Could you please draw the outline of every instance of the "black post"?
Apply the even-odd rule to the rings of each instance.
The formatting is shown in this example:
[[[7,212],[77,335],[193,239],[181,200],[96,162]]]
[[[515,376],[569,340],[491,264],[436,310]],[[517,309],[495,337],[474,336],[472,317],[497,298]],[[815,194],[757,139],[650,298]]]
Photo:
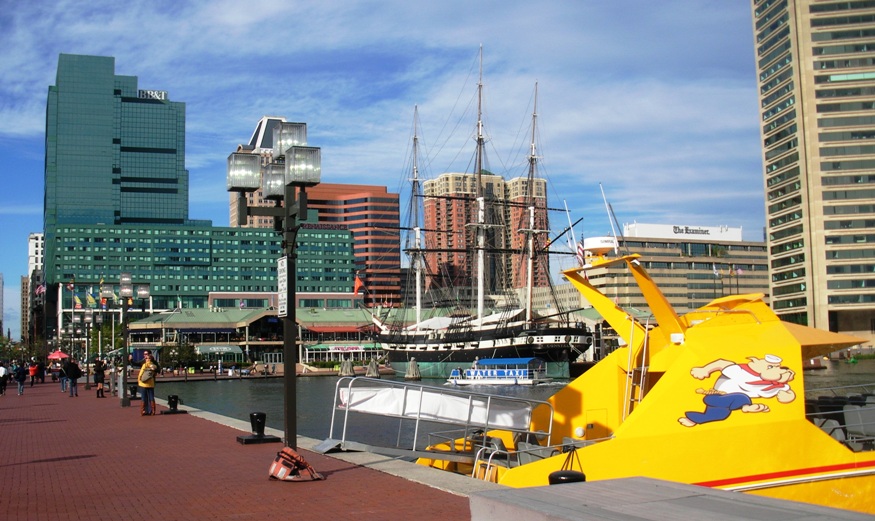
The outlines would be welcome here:
[[[122,341],[121,362],[121,367],[122,371],[120,381],[120,387],[117,394],[120,396],[120,403],[122,407],[130,407],[130,398],[128,395],[128,358],[127,331],[124,319],[124,303],[122,303],[121,314],[121,329],[123,337]]]
[[[286,212],[284,220],[284,251],[287,261],[287,312],[283,322],[284,401],[284,435],[285,445],[297,451],[296,418],[296,349],[297,339],[296,316],[296,238],[298,229],[296,219],[299,210],[302,219],[306,219],[306,196],[302,188],[300,192],[300,205],[296,198],[296,187],[288,183],[285,187],[285,195],[284,199]]]

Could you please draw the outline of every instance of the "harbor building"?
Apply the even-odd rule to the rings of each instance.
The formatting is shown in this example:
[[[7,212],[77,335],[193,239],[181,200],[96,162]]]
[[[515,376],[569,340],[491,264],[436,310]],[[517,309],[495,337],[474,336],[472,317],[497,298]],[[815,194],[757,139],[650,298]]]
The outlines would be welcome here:
[[[864,1],[792,0],[751,0],[762,147],[771,306],[783,320],[871,339],[875,336],[875,156],[875,3]]]
[[[623,239],[620,243],[619,254],[638,253],[642,264],[678,313],[685,313],[703,306],[715,298],[736,294],[763,293],[767,303],[769,298],[768,258],[765,242],[743,241],[741,228],[663,224],[634,223],[623,225]],[[590,270],[588,276],[591,283],[622,308],[640,311],[645,318],[649,311],[633,277],[623,263]],[[563,298],[562,304],[567,310],[592,307],[571,285],[561,283],[553,293]],[[535,294],[539,309],[546,309],[549,292],[542,290]]]

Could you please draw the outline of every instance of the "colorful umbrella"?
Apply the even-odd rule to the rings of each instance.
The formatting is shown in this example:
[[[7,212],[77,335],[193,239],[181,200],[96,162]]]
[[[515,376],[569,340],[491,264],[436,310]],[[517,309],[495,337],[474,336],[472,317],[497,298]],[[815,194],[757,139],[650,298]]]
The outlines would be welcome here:
[[[69,356],[69,355],[59,350],[50,354],[47,358],[50,360],[58,360],[62,359],[70,357]]]

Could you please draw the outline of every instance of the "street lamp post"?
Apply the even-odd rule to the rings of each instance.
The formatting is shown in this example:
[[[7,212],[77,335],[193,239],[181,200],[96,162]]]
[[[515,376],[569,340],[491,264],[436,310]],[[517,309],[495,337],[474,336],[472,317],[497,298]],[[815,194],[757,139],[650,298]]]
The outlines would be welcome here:
[[[81,334],[81,330],[80,326],[82,318],[75,311],[72,311],[72,315],[70,327],[71,341],[71,355],[79,357],[81,356],[81,350],[77,349],[76,346],[77,336]]]
[[[115,300],[114,292],[111,286],[101,286],[101,300],[105,308],[108,303]],[[110,352],[115,351],[116,347],[115,336],[115,311],[112,309],[111,321],[111,333]],[[109,385],[109,389],[110,395],[112,395],[114,385],[112,376],[108,379]]]
[[[94,318],[93,309],[89,308],[85,310],[83,318],[85,329],[85,371],[86,377],[85,390],[90,390],[91,386],[90,382],[91,380],[90,376],[89,361],[88,361],[90,354],[90,339],[91,327]]]
[[[278,316],[283,318],[284,405],[284,441],[286,446],[297,449],[296,421],[296,349],[297,339],[296,316],[296,239],[299,228],[296,219],[306,220],[307,205],[306,188],[318,184],[321,179],[321,150],[317,147],[297,146],[306,142],[306,124],[283,122],[273,130],[273,161],[262,168],[260,154],[233,153],[228,157],[227,184],[228,191],[237,192],[238,222],[245,223],[249,216],[273,216],[283,234],[283,255],[278,261],[278,289],[279,295]],[[260,184],[265,198],[275,201],[275,207],[248,207],[245,194],[257,190]],[[280,206],[280,200],[285,202],[284,208]]]
[[[122,271],[119,278],[119,307],[120,317],[119,321],[122,331],[121,361],[118,378],[117,391],[120,398],[120,406],[125,407],[130,407],[130,398],[127,392],[127,385],[128,353],[127,332],[124,326],[124,316],[125,306],[133,302],[134,290],[131,273]],[[148,285],[138,285],[136,289],[136,295],[138,299],[148,299],[150,295],[150,289]],[[100,296],[108,302],[117,300],[111,285],[102,289]],[[112,327],[112,350],[115,350],[115,316],[113,310]]]
[[[103,313],[101,312],[94,315],[94,321],[97,326],[98,333],[98,337],[97,358],[103,360],[102,337]]]
[[[130,407],[130,398],[127,391],[127,387],[128,365],[129,359],[127,337],[127,331],[124,325],[124,310],[128,300],[133,298],[133,290],[132,277],[130,272],[121,272],[119,282],[119,295],[121,299],[121,308],[120,323],[122,326],[122,346],[121,359],[122,363],[121,372],[119,376],[119,383],[118,392],[120,397],[120,406],[125,407]]]

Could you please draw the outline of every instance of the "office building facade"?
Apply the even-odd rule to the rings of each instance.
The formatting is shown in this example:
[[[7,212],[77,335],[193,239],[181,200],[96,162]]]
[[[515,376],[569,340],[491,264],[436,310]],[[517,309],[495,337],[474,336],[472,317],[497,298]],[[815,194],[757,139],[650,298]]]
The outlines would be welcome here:
[[[781,319],[872,339],[875,334],[875,170],[875,3],[863,1],[795,0],[752,0],[752,8],[763,159],[772,306]]]
[[[60,336],[64,325],[79,308],[118,308],[115,298],[103,301],[99,289],[108,287],[117,297],[120,273],[130,272],[135,285],[149,285],[149,300],[126,303],[130,308],[152,310],[208,307],[209,292],[237,292],[260,293],[277,291],[277,260],[281,255],[281,236],[272,229],[213,227],[211,221],[188,219],[188,174],[184,167],[185,135],[185,104],[172,101],[165,90],[139,90],[137,77],[115,75],[113,57],[60,55],[56,83],[50,87],[47,107],[45,193],[45,330],[47,337]],[[298,237],[299,268],[309,275],[297,279],[298,292],[312,288],[337,289],[342,283],[312,274],[329,264],[349,273],[353,267],[349,230],[303,227]],[[352,282],[343,280],[344,288]]]
[[[477,175],[468,173],[446,173],[422,183],[424,200],[424,257],[428,272],[433,275],[427,283],[441,287],[471,287],[474,280],[474,230],[471,224],[477,222],[477,205],[475,200]],[[522,252],[529,237],[519,230],[549,230],[546,203],[546,180],[534,177],[531,188],[534,202],[533,223],[527,205],[530,189],[528,179],[523,177],[506,180],[501,176],[485,173],[481,175],[482,192],[495,202],[491,207],[493,225],[488,228],[489,240],[495,250]],[[527,266],[522,255],[503,255],[487,267],[487,291],[499,291],[498,280],[510,281],[510,288],[521,288],[527,285]],[[546,257],[533,264],[533,287],[548,286],[549,267]],[[536,251],[550,239],[542,234],[535,234]]]
[[[738,294],[763,293],[765,302],[769,302],[768,258],[766,243],[742,240],[742,228],[702,226],[632,223],[624,225],[623,240],[620,251],[641,254],[639,260],[679,315],[700,308],[716,298]],[[637,284],[625,264],[618,264],[605,267],[592,269],[587,272],[591,283],[621,307],[640,311],[645,318],[649,310]],[[540,310],[548,306],[551,293],[556,293],[565,309],[590,308],[591,304],[585,301],[580,293],[566,282],[552,291],[543,290],[536,292],[536,305]]]
[[[401,272],[399,195],[388,191],[386,187],[366,185],[354,185],[322,183],[308,190],[309,208],[320,226],[331,226],[347,228],[351,233],[353,240],[354,271],[350,279],[351,289],[355,289],[355,275],[365,285],[361,293],[364,306],[396,306],[401,304]]]
[[[322,275],[322,281],[346,283],[345,291],[354,292],[356,275],[363,284],[361,298],[364,305],[398,305],[401,301],[400,268],[400,225],[399,195],[380,186],[321,183],[308,189],[308,225],[322,229],[347,229],[351,232],[354,262],[344,269],[337,266],[325,266],[327,272]],[[237,146],[237,153],[258,154],[263,173],[269,169],[284,147],[308,145],[306,124],[288,122],[283,116],[264,116],[258,121],[249,142]],[[245,215],[240,211],[237,193],[230,195],[230,221],[232,226],[263,228],[274,228],[274,218]],[[261,188],[243,195],[249,207],[284,205],[284,201],[276,202],[265,197]],[[341,291],[340,287],[331,291]]]

